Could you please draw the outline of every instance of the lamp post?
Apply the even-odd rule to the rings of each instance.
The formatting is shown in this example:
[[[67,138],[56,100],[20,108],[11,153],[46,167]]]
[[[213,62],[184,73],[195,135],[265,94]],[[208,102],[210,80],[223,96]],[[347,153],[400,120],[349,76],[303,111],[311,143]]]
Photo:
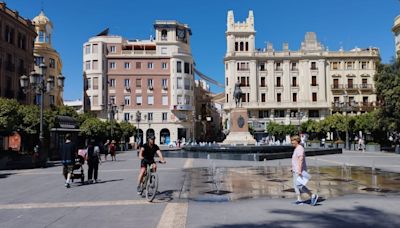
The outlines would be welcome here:
[[[296,117],[298,120],[298,133],[300,137],[301,131],[301,120],[304,116],[304,113],[302,112],[296,112]]]
[[[40,74],[34,71],[31,72],[29,77],[23,74],[20,79],[20,85],[24,93],[26,94],[30,92],[34,92],[35,94],[40,95],[40,119],[39,140],[39,156],[40,160],[45,159],[43,152],[44,145],[43,124],[44,102],[44,94],[51,92],[54,81],[53,79],[49,78],[46,81],[46,73],[47,67],[43,62],[39,66],[40,70]],[[65,77],[60,74],[57,78],[58,85],[61,90],[64,86]]]
[[[136,141],[137,139],[137,144],[139,145],[141,141],[139,134],[139,124],[141,120],[141,112],[138,110],[136,113],[136,117],[137,127],[138,125],[137,130],[137,137]]]
[[[348,100],[349,98],[346,90],[343,95],[344,99],[344,101],[341,106],[340,108],[341,112],[346,112],[346,116],[348,111],[352,111],[355,104],[354,100],[351,101],[351,102]],[[346,137],[345,142],[345,148],[349,149],[350,150],[349,138],[348,125],[349,124],[346,124],[346,128],[345,137]]]
[[[115,114],[119,113],[118,112],[118,106],[114,104],[110,103],[109,102],[108,107],[109,116],[111,127],[111,136],[113,140],[114,138],[114,128]],[[120,108],[123,112],[124,107],[123,103],[120,107]]]

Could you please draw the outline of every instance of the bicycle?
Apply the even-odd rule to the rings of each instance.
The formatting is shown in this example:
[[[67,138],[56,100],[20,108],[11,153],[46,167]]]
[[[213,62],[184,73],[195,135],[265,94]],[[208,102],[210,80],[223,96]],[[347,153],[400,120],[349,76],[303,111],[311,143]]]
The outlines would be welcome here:
[[[143,196],[143,192],[145,192],[145,196],[148,201],[151,202],[153,201],[157,193],[158,187],[158,176],[156,172],[154,171],[153,170],[153,165],[151,164],[147,164],[146,171],[144,174],[143,179],[143,180],[140,185],[141,188],[140,195]],[[157,162],[163,164],[165,164],[163,162],[159,161]]]

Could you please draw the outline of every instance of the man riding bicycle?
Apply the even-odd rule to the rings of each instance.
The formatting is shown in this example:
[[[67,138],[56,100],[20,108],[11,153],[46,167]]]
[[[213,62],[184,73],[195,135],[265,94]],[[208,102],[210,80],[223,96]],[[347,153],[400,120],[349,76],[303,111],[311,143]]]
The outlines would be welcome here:
[[[155,161],[154,158],[156,152],[159,157],[161,163],[165,164],[166,162],[162,155],[162,154],[158,146],[154,143],[155,141],[155,135],[151,135],[147,137],[147,143],[146,143],[140,148],[139,157],[140,161],[141,159],[141,167],[140,172],[138,178],[138,182],[137,191],[139,195],[141,192],[141,184],[144,174],[146,171],[147,165],[152,165],[154,171],[156,171],[157,166]]]

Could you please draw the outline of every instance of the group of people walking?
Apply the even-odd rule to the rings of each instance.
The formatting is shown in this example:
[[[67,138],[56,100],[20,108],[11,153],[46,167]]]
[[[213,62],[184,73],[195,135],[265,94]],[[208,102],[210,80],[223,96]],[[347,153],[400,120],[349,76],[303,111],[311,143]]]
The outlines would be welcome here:
[[[98,171],[99,165],[102,161],[101,154],[104,154],[104,160],[107,161],[107,157],[110,153],[112,161],[116,161],[116,142],[113,140],[107,140],[104,145],[101,143],[94,140],[89,140],[85,149],[78,150],[76,144],[71,141],[71,134],[66,134],[64,143],[61,149],[61,161],[63,165],[63,174],[65,178],[65,187],[69,188],[72,181],[72,174],[78,160],[78,164],[83,165],[86,161],[88,168],[87,175],[88,179],[87,183],[95,183],[99,181],[98,176]]]

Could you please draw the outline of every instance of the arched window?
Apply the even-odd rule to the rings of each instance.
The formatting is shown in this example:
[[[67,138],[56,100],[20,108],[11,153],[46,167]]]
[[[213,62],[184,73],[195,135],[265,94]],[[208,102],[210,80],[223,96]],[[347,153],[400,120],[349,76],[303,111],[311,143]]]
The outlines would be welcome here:
[[[161,33],[161,40],[167,40],[167,30],[162,30]]]
[[[246,42],[246,46],[245,50],[248,51],[249,47],[248,42]]]
[[[238,42],[235,42],[235,51],[238,51]]]
[[[243,51],[244,49],[244,43],[242,42],[240,42],[240,51]]]

